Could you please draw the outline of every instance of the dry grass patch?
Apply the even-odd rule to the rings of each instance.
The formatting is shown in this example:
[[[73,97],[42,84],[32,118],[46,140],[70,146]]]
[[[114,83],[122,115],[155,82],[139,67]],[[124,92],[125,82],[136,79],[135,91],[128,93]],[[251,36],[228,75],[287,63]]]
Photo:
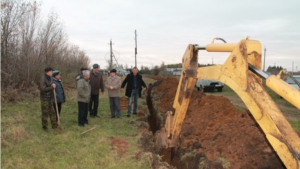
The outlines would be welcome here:
[[[24,127],[22,126],[10,126],[9,128],[8,126],[6,130],[2,132],[1,142],[5,147],[5,145],[7,146],[11,144],[13,142],[19,142],[25,140],[30,137],[29,136],[27,132],[26,132]]]

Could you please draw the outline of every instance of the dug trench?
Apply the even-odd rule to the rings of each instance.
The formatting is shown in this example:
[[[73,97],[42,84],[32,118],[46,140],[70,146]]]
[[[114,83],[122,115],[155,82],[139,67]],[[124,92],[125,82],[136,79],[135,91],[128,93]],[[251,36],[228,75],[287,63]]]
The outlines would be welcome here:
[[[164,124],[167,110],[173,110],[172,106],[178,85],[178,80],[174,78],[156,78],[157,82],[149,87],[146,98],[148,110],[144,108],[137,114],[138,120],[141,121],[139,130],[142,136],[139,142],[144,152],[150,152],[152,159],[152,168],[158,168],[162,166],[166,168],[189,169],[193,168],[208,169],[259,169],[284,169],[285,167],[275,152],[266,139],[264,134],[248,110],[239,110],[234,107],[228,99],[222,96],[205,95],[205,93],[194,91],[191,97],[190,102],[180,135],[179,147],[175,149],[167,149],[160,152],[156,152],[153,145],[153,136]],[[139,160],[140,153],[135,157]],[[159,162],[161,158],[163,162]]]

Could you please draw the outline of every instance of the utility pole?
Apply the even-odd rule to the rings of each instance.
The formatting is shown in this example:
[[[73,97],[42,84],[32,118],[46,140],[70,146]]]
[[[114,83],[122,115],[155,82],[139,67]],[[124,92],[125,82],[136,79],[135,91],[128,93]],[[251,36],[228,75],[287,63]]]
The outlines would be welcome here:
[[[292,63],[292,76],[294,72],[294,60]]]
[[[263,71],[265,71],[265,64],[266,52],[266,48],[264,48],[264,60],[263,67]]]
[[[113,58],[112,45],[112,40],[110,40],[110,59],[109,70],[113,69],[112,68],[113,63],[113,59],[112,56]]]
[[[137,51],[137,34],[135,29],[135,67],[137,67],[137,57],[136,59]]]

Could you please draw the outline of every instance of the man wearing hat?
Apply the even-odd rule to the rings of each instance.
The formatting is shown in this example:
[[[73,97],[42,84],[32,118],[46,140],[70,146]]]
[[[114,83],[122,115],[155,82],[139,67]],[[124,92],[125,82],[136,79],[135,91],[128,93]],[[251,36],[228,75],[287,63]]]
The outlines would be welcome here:
[[[56,70],[54,71],[53,72],[52,77],[52,81],[56,86],[55,90],[56,96],[56,101],[58,109],[58,114],[60,115],[61,110],[61,106],[65,101],[65,95],[61,80],[61,76],[60,71]],[[53,97],[52,101],[54,109],[56,113],[56,120],[58,120],[56,109],[56,106],[54,98]]]
[[[53,110],[51,99],[53,98],[53,89],[57,88],[55,84],[51,82],[51,77],[53,73],[53,69],[50,67],[46,67],[44,71],[45,71],[45,74],[41,77],[39,86],[40,94],[41,105],[42,117],[42,126],[44,131],[49,132],[48,127],[48,122],[47,120],[49,115],[52,126],[53,129],[58,127],[56,120],[56,116],[54,111]]]
[[[108,92],[110,106],[111,114],[111,118],[116,118],[114,117],[121,118],[120,109],[120,96],[121,78],[118,76],[116,76],[116,69],[112,69],[110,72],[110,76],[107,79],[105,83],[105,87],[107,88]]]
[[[76,76],[76,81],[75,85],[77,86],[77,81],[81,78],[83,78],[83,72],[84,70],[88,70],[89,69],[85,67],[81,67],[80,71]]]
[[[91,94],[90,98],[89,107],[90,117],[94,118],[95,117],[100,117],[98,114],[99,94],[99,90],[101,89],[101,92],[103,95],[104,91],[104,87],[102,75],[99,71],[98,73],[99,67],[99,65],[94,63],[93,68],[90,74],[90,78]]]
[[[91,92],[91,88],[89,82],[90,75],[90,71],[88,70],[84,70],[83,73],[83,77],[78,80],[77,89],[77,93],[78,111],[78,124],[80,127],[84,127],[84,125],[88,124],[88,118],[87,120],[88,112],[88,106]]]

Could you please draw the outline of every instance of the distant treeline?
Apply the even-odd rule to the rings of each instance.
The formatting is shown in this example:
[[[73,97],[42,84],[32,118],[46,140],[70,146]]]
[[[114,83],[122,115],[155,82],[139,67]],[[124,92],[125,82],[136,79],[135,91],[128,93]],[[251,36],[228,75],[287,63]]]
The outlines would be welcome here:
[[[72,73],[78,71],[81,66],[88,66],[90,61],[86,53],[77,46],[69,43],[67,34],[64,30],[62,21],[59,18],[55,13],[51,12],[45,20],[40,14],[41,8],[41,4],[35,1],[17,0],[3,0],[1,4],[1,84],[2,91],[9,88],[12,89],[22,89],[30,86],[40,78],[46,66],[51,66],[55,69],[59,69],[62,73],[63,77],[66,77]]]
[[[165,65],[165,68],[182,68],[182,63],[176,63],[178,64],[173,64]],[[212,64],[199,64],[198,62],[198,67],[212,66]]]
[[[163,61],[162,64],[159,66],[157,65],[151,68],[146,66],[144,66],[142,65],[140,70],[138,71],[142,74],[146,74],[157,75],[159,74],[159,72],[167,70],[165,69],[168,68],[182,68],[182,63],[172,64],[165,65]],[[212,66],[212,64],[198,64],[198,67]]]
[[[152,68],[145,66],[142,65],[140,71],[138,71],[142,74],[148,74],[155,75],[159,75],[159,72],[166,71],[166,68],[182,68],[182,63],[172,64],[165,65],[163,61],[162,63],[159,67],[158,65],[152,67]],[[281,66],[269,66],[267,70],[269,72],[277,71],[275,72],[277,72],[283,69],[285,69]],[[212,65],[214,64],[199,64],[198,62],[198,67],[214,66]],[[298,74],[298,72],[294,72],[294,74]]]

